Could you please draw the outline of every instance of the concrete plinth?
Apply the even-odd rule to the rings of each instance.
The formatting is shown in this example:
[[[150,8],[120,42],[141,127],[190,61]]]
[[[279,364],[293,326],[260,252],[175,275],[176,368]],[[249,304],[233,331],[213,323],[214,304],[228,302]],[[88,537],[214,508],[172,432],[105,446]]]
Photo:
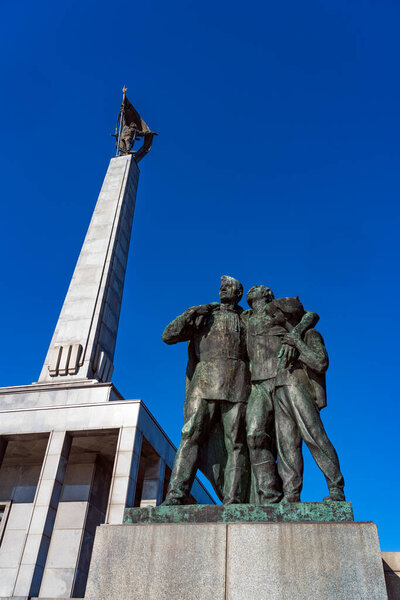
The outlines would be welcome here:
[[[387,600],[387,596],[377,531],[374,523],[245,523],[102,525],[97,530],[86,594],[87,600],[159,600],[274,600]]]

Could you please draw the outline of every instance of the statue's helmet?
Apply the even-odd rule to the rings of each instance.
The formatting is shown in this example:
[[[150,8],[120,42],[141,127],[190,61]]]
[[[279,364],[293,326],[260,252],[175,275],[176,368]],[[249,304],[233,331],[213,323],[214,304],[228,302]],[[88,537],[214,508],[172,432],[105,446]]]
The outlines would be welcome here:
[[[266,298],[268,303],[274,299],[274,295],[271,289],[264,285],[260,285],[258,286],[253,286],[248,292],[246,298],[248,303],[252,308],[253,301],[257,299]]]

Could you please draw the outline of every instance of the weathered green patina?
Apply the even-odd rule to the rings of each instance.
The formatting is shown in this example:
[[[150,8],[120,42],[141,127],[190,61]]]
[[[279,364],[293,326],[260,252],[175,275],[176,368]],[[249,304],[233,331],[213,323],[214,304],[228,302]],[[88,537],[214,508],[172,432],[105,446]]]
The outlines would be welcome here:
[[[239,504],[233,505],[190,505],[131,508],[125,509],[124,518],[124,523],[128,524],[153,523],[218,523],[241,522],[245,523],[298,522],[353,522],[354,518],[351,502],[329,502],[284,503],[265,505]]]

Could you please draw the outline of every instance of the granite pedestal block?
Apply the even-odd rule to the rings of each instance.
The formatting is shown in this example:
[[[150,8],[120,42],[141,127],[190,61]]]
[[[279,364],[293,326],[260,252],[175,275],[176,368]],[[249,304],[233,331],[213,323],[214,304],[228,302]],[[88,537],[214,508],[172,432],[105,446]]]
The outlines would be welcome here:
[[[229,600],[388,600],[376,527],[373,523],[353,522],[299,523],[277,523],[217,523],[102,525],[97,530],[85,599],[88,600]]]

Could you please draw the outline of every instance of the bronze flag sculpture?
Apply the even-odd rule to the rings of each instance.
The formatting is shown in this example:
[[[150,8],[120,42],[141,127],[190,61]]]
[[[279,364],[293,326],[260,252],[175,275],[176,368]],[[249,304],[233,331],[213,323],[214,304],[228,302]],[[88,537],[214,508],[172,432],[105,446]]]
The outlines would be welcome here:
[[[150,151],[155,133],[148,126],[130,102],[126,95],[127,88],[124,85],[123,92],[123,98],[117,121],[115,132],[112,136],[116,138],[116,155],[133,154],[136,162],[138,162]],[[135,141],[143,137],[143,145],[136,151],[132,150]]]

